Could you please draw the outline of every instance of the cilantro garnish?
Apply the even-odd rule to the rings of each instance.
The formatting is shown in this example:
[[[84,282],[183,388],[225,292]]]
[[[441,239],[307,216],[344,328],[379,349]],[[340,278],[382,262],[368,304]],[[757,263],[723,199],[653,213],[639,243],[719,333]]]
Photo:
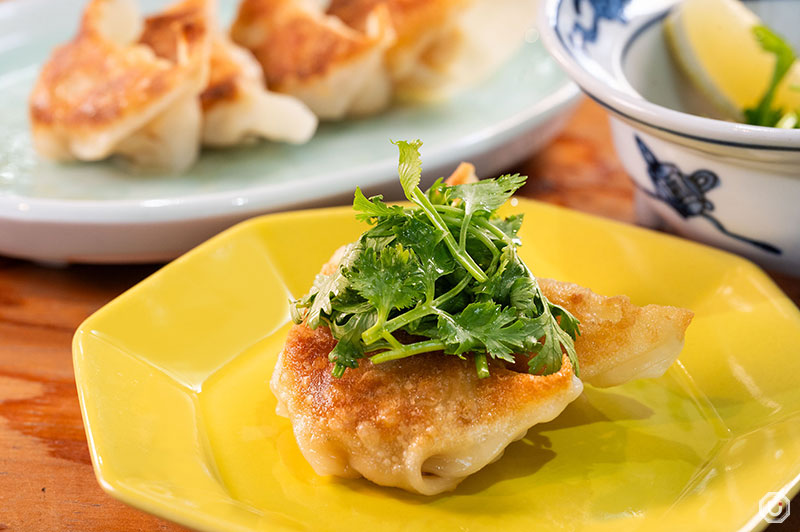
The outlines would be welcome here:
[[[406,197],[414,204],[410,207],[387,205],[379,195],[368,199],[357,188],[353,205],[358,219],[370,225],[357,242],[348,246],[336,272],[329,276],[318,276],[308,294],[291,305],[294,322],[305,322],[310,328],[327,325],[338,342],[329,356],[335,376],[341,377],[347,368],[355,368],[364,356],[376,364],[429,352],[473,358],[479,377],[489,377],[489,358],[513,362],[515,354],[530,354],[529,373],[546,375],[560,370],[565,352],[577,374],[579,368],[573,341],[579,333],[578,320],[562,307],[550,303],[542,293],[535,278],[517,254],[521,215],[500,218],[496,212],[526,180],[518,175],[509,175],[472,184],[449,186],[439,180],[425,193],[419,187],[421,171],[420,141],[409,142],[399,141],[399,177]]]
[[[772,77],[766,91],[756,107],[743,110],[746,124],[772,127],[796,127],[796,120],[788,126],[789,122],[784,118],[788,115],[781,109],[773,107],[773,103],[778,86],[790,69],[796,59],[796,54],[789,44],[782,38],[766,26],[762,25],[753,26],[753,33],[763,50],[775,55],[776,59]]]

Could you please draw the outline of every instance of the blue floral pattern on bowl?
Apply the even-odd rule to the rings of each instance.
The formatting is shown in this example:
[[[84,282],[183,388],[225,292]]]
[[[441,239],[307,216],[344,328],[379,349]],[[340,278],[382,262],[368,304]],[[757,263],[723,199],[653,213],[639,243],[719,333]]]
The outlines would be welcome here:
[[[587,5],[591,7],[592,20],[590,26],[586,27],[582,25],[580,21],[576,20],[570,35],[580,34],[582,38],[582,43],[593,42],[597,40],[600,23],[601,20],[616,21],[623,24],[627,22],[624,13],[625,7],[631,0],[574,0],[574,8],[577,15],[583,14],[583,6]]]
[[[730,237],[747,243],[770,253],[779,255],[783,252],[777,247],[768,243],[752,239],[730,231],[717,219],[711,213],[714,209],[714,205],[705,194],[722,183],[715,172],[705,169],[697,170],[690,174],[683,173],[674,163],[660,161],[640,137],[635,135],[635,141],[647,165],[647,172],[654,186],[654,192],[639,185],[634,179],[633,183],[643,192],[668,204],[684,219],[692,217],[702,217],[708,220],[721,232]]]

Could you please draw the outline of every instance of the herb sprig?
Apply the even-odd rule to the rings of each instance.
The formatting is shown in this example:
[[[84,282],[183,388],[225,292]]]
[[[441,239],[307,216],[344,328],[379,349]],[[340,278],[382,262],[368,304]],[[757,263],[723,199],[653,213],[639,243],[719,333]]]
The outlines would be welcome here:
[[[308,294],[292,303],[292,313],[295,323],[305,322],[310,328],[327,325],[338,342],[330,354],[334,376],[341,377],[348,368],[355,368],[364,356],[376,364],[434,351],[463,358],[472,355],[479,378],[489,377],[488,357],[514,363],[514,354],[529,353],[528,372],[546,375],[560,370],[565,352],[577,374],[579,368],[573,342],[579,333],[579,321],[565,309],[548,301],[530,270],[517,254],[522,216],[499,217],[496,212],[526,180],[518,175],[507,175],[470,184],[448,186],[440,179],[425,193],[419,187],[421,169],[420,140],[411,142],[399,141],[399,177],[405,195],[413,204],[410,208],[385,204],[380,196],[368,198],[357,188],[353,204],[358,219],[372,226],[354,243],[348,246],[334,274],[318,276]]]
[[[765,92],[759,102],[755,107],[743,110],[746,124],[771,127],[790,128],[800,127],[798,123],[798,111],[792,110],[787,111],[773,106],[778,86],[792,67],[797,57],[791,46],[780,36],[764,25],[757,25],[752,28],[754,36],[763,50],[774,55],[776,59],[772,76]]]

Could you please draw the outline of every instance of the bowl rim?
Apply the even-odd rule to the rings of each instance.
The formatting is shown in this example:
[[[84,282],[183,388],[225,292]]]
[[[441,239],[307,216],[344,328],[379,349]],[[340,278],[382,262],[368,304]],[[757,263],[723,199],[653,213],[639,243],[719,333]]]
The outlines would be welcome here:
[[[557,26],[558,15],[565,0],[543,0],[539,6],[539,31],[544,45],[559,64],[592,100],[622,118],[661,132],[687,139],[722,146],[773,151],[800,152],[800,129],[786,129],[737,123],[690,114],[653,103],[637,93],[630,94],[609,85],[581,65],[574,56]],[[625,53],[633,44],[642,31],[655,23],[660,23],[679,0],[665,4],[659,4],[658,8],[637,17],[631,31],[625,34],[626,41],[623,46],[606,47],[608,54]],[[617,79],[620,73],[607,72]],[[643,0],[638,0],[640,4],[649,4]]]

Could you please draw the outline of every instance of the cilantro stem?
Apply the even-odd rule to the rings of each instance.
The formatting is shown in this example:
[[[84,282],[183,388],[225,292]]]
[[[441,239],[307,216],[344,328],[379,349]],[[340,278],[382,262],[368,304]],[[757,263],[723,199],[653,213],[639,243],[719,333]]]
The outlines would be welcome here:
[[[508,245],[515,245],[514,241],[507,235],[501,230],[493,224],[487,219],[478,219],[478,225],[482,228],[486,229],[496,237],[504,242]]]
[[[486,354],[477,351],[474,355],[474,359],[477,372],[479,378],[481,379],[488,378],[490,375]]]
[[[794,112],[788,112],[782,116],[775,126],[777,128],[792,129],[796,127],[798,123],[798,113]]]
[[[382,333],[382,337],[395,349],[400,349],[404,346],[389,332],[384,330]]]
[[[434,311],[433,304],[426,303],[406,312],[387,322],[377,329],[373,327],[365,331],[362,335],[362,339],[367,347],[382,337],[384,333],[388,334],[406,325],[411,322],[426,316]]]
[[[347,368],[346,366],[342,364],[336,363],[333,368],[332,373],[333,377],[337,378],[341,378],[346,370]]]
[[[436,228],[444,234],[444,241],[454,258],[479,282],[485,282],[488,278],[484,271],[477,265],[472,257],[465,251],[460,249],[455,239],[437,211],[425,194],[416,186],[412,191],[413,198]]]
[[[493,224],[487,219],[480,217],[474,219],[474,223],[478,225],[479,227],[488,231],[494,236],[507,244],[514,244],[513,240],[501,230]],[[436,205],[436,210],[451,216],[456,220],[458,220],[457,224],[461,224],[461,219],[464,215],[464,211],[458,208],[445,205]]]
[[[375,323],[365,331],[362,334],[362,339],[368,335],[375,338],[372,343],[382,336],[384,329],[384,325],[386,322],[388,312],[385,314],[379,310],[379,314]]]
[[[390,361],[404,358],[423,353],[443,350],[446,346],[443,342],[435,340],[429,340],[406,345],[399,349],[394,349],[376,354],[370,357],[370,361],[374,364],[378,364]]]
[[[447,292],[441,295],[433,301],[433,306],[439,306],[451,299],[465,288],[469,282],[469,277],[464,276],[456,285]]]
[[[492,241],[489,234],[487,232],[474,227],[469,227],[469,233],[474,236],[490,250],[495,258],[499,257],[500,252]],[[450,216],[442,216],[442,219],[447,223],[457,226],[462,222],[458,219]]]
[[[467,231],[469,227],[470,220],[472,217],[472,213],[465,215],[461,225],[459,236],[459,243],[461,251],[466,251],[467,235]]]
[[[434,352],[458,356],[467,364],[471,354],[479,378],[489,377],[490,358],[508,360],[513,352],[536,352],[529,365],[529,372],[546,374],[558,370],[566,352],[578,372],[574,341],[580,333],[578,320],[565,309],[546,300],[529,269],[517,255],[521,217],[500,219],[496,212],[526,180],[518,175],[508,175],[474,184],[449,187],[439,180],[427,195],[419,188],[422,169],[418,141],[396,141],[399,151],[398,174],[404,193],[414,207],[388,206],[379,195],[368,199],[357,188],[353,202],[357,218],[373,226],[349,247],[333,275],[319,275],[306,296],[293,302],[293,319],[313,329],[326,324],[338,342],[328,356],[334,378],[342,377],[348,368],[357,368],[364,357],[376,364]],[[405,345],[402,334],[417,336]],[[437,205],[451,198],[453,203]]]
[[[382,337],[393,332],[418,319],[420,319],[430,314],[439,312],[438,306],[442,305],[463,290],[467,285],[472,277],[464,276],[458,284],[431,302],[420,305],[415,308],[400,315],[384,323],[381,328],[375,330],[369,329],[362,334],[362,339],[367,346],[371,345]]]

